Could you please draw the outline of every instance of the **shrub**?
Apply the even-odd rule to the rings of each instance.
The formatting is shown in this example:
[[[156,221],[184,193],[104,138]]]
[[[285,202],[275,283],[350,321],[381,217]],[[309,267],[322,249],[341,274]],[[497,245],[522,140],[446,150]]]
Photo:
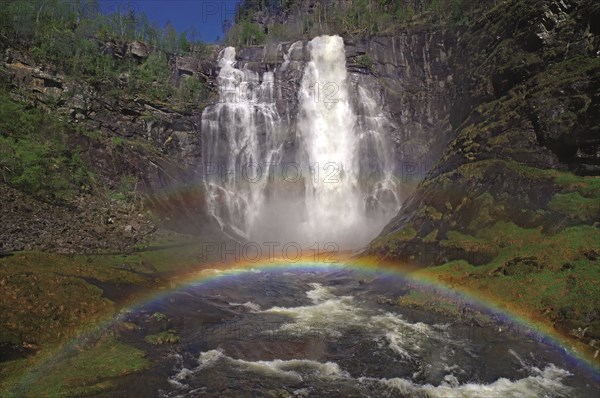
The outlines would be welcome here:
[[[132,74],[130,87],[130,93],[146,93],[150,98],[157,99],[164,101],[168,99],[173,93],[174,88],[171,82],[171,74],[167,60],[166,55],[158,51],[151,53],[146,61],[142,64],[136,67]]]
[[[240,46],[259,45],[265,43],[265,34],[260,25],[250,22],[247,20],[242,20],[235,25],[227,32],[225,42],[231,45]]]
[[[35,108],[29,109],[10,99],[6,92],[0,91],[0,175],[3,182],[43,200],[52,200],[67,201],[71,199],[78,193],[89,188],[92,178],[91,174],[85,166],[77,150],[68,148],[66,144],[68,134],[74,133],[69,126]]]
[[[364,68],[371,69],[373,65],[373,60],[367,55],[362,55],[357,60],[359,65]]]
[[[178,89],[177,95],[179,100],[185,102],[190,102],[195,103],[205,98],[206,94],[205,88],[201,81],[194,77],[189,77],[182,80]]]

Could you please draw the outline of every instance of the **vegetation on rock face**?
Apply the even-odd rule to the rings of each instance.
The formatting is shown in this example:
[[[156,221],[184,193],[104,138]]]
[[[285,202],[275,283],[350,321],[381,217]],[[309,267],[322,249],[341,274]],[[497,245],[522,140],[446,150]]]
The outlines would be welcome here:
[[[0,234],[0,252],[35,248],[46,250],[90,250],[109,247],[121,248],[138,242],[155,229],[147,218],[140,195],[167,181],[153,175],[149,163],[157,164],[158,174],[167,169],[175,184],[181,182],[179,141],[170,126],[177,119],[182,130],[193,130],[192,115],[210,95],[202,67],[207,47],[189,34],[178,34],[171,25],[158,29],[144,17],[119,6],[112,15],[102,14],[96,1],[73,2],[68,0],[30,1],[6,0],[0,11],[0,49],[4,60],[0,66],[0,185],[9,202],[0,211],[4,229]]]
[[[162,29],[150,23],[144,14],[138,15],[125,5],[121,6],[111,15],[102,15],[97,1],[75,2],[63,0],[44,1],[40,0],[25,2],[18,0],[6,0],[0,13],[0,32],[16,50],[26,50],[37,64],[50,65],[72,78],[84,80],[99,90],[124,90],[133,95],[143,93],[151,99],[185,101],[204,93],[198,80],[194,89],[196,95],[189,96],[190,86],[182,96],[174,87],[166,55],[173,55],[201,57],[207,54],[207,46],[199,40],[188,41],[186,32],[177,33],[169,23]]]
[[[264,43],[266,35],[262,30],[261,26],[255,23],[252,23],[247,20],[243,20],[233,26],[227,33],[226,38],[227,44],[234,46],[245,46],[258,45]]]
[[[3,182],[20,189],[41,199],[69,201],[80,192],[88,192],[93,181],[93,174],[83,163],[77,148],[69,148],[69,135],[80,134],[77,130],[54,116],[34,108],[29,109],[11,99],[5,90],[0,90],[0,172]]]
[[[510,309],[520,311],[534,318],[546,317],[570,330],[588,329],[583,337],[585,342],[600,338],[600,252],[597,243],[600,239],[600,234],[597,228],[590,226],[569,227],[552,236],[545,236],[540,230],[520,228],[511,223],[498,222],[493,227],[483,230],[469,240],[458,239],[456,235],[449,235],[448,243],[471,249],[487,250],[494,253],[494,258],[488,263],[475,266],[464,260],[459,260],[422,270],[417,273],[432,277],[448,285],[482,294]],[[475,240],[486,245],[473,246],[469,244]]]
[[[149,231],[145,212],[131,202],[138,196],[138,174],[129,166],[146,167],[142,161],[156,160],[163,167],[169,167],[161,148],[140,137],[145,130],[131,122],[140,112],[122,105],[136,97],[152,104],[170,102],[171,112],[189,108],[205,98],[207,91],[203,82],[196,76],[176,77],[172,69],[174,54],[196,57],[205,54],[203,43],[190,43],[181,35],[175,42],[172,26],[163,34],[156,30],[154,37],[143,32],[149,25],[131,15],[126,18],[144,26],[129,30],[121,12],[107,17],[89,13],[83,5],[94,2],[51,1],[4,1],[0,10],[0,49],[5,57],[0,72],[3,84],[0,94],[0,187],[2,194],[2,238],[0,244],[0,340],[1,349],[29,347],[32,357],[0,363],[0,395],[8,396],[13,382],[44,359],[44,350],[80,335],[101,320],[114,315],[117,300],[107,292],[153,283],[152,273],[198,263],[198,252],[187,255],[185,248],[134,255],[63,255],[22,251],[6,258],[4,252],[42,246],[49,250],[62,250],[73,243],[80,253],[94,248],[125,247],[140,240],[119,238]],[[112,385],[110,378],[146,367],[142,351],[109,340],[62,363],[30,385],[30,396],[80,396],[104,391]],[[167,123],[150,113],[140,121],[150,126]],[[128,129],[140,129],[135,140],[120,130],[123,124]],[[134,54],[133,40],[140,40],[141,52]],[[185,260],[174,263],[173,257],[184,256]]]
[[[379,35],[396,33],[401,28],[411,24],[422,23],[424,19],[430,24],[465,24],[473,13],[474,2],[466,0],[430,0],[408,1],[384,0],[321,1],[275,0],[247,0],[242,3],[238,10],[233,27],[226,33],[225,40],[228,45],[253,45],[272,42],[310,38],[323,34],[338,34],[346,37],[353,36]],[[283,20],[280,15],[286,15]]]
[[[144,340],[148,343],[154,345],[170,344],[174,344],[178,343],[180,339],[173,330],[169,330],[157,334],[145,336]]]
[[[374,248],[389,247],[391,244],[392,246],[404,241],[409,241],[413,239],[417,236],[417,231],[411,226],[407,226],[407,227],[399,230],[390,235],[383,237],[377,238],[371,243]]]
[[[74,258],[56,254],[24,253],[0,259],[0,284],[2,288],[2,298],[0,306],[3,315],[0,322],[0,327],[3,332],[1,342],[44,344],[59,341],[77,336],[86,323],[92,324],[114,312],[114,303],[104,297],[102,289],[94,285],[89,281],[119,285],[131,285],[143,283],[146,279],[125,269],[119,269],[119,264],[111,264],[101,257],[92,258],[89,262],[82,257]]]
[[[373,61],[369,56],[365,55],[361,55],[358,59],[357,61],[359,66],[364,68],[368,69],[372,68],[373,64]]]
[[[96,0],[75,1],[61,0],[33,0],[25,2],[18,0],[5,0],[0,15],[0,29],[9,40],[28,46],[33,43],[42,56],[50,57],[56,62],[66,62],[60,66],[66,67],[73,66],[86,57],[95,57],[96,50],[89,46],[91,38],[106,42],[123,43],[136,40],[141,41],[152,47],[157,47],[168,53],[176,53],[181,55],[194,54],[202,54],[206,49],[205,44],[198,40],[196,32],[177,32],[170,22],[160,28],[150,21],[144,13],[138,14],[129,3],[117,4],[112,14],[101,13],[100,3]]]

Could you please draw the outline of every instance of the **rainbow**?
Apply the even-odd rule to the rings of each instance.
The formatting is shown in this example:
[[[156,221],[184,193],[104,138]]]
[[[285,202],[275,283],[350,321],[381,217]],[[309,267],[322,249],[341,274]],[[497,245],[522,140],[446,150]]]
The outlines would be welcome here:
[[[245,262],[241,263],[201,265],[198,270],[177,274],[169,281],[169,285],[159,290],[135,298],[124,306],[121,313],[134,311],[142,307],[164,299],[170,295],[190,288],[208,286],[212,283],[227,278],[238,278],[257,271],[311,271],[318,272],[344,270],[375,276],[387,276],[397,278],[404,282],[410,283],[412,287],[432,292],[469,305],[480,311],[493,316],[505,324],[516,327],[535,340],[551,346],[563,354],[565,362],[574,368],[579,368],[592,375],[594,381],[600,384],[600,364],[591,356],[573,347],[573,342],[558,333],[549,325],[533,321],[524,316],[508,310],[493,302],[488,298],[481,295],[459,291],[448,287],[436,280],[420,276],[416,277],[413,272],[399,267],[398,263],[387,263],[379,259],[367,257],[356,259],[347,256],[344,260],[340,256],[331,262],[314,261],[314,258],[306,258],[292,262],[281,259],[274,258],[267,262]],[[89,333],[84,333],[61,347],[56,353],[37,364],[24,378],[28,383],[37,376],[33,374],[41,374],[64,356],[73,351],[76,346],[89,337]],[[107,330],[118,321],[118,316],[103,321],[94,326],[94,331]]]

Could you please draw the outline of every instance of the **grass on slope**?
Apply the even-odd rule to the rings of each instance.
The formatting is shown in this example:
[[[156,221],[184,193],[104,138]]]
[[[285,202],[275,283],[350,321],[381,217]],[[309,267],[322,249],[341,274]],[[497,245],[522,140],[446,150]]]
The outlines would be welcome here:
[[[114,385],[114,378],[144,369],[148,366],[148,362],[143,351],[111,339],[106,339],[88,349],[80,349],[76,347],[74,351],[61,357],[56,357],[42,367],[31,370],[29,368],[36,365],[36,361],[29,359],[21,359],[0,364],[0,393],[6,397],[66,397],[87,396],[110,390]]]
[[[491,227],[483,230],[474,237],[460,234],[449,234],[449,239],[443,243],[460,247],[474,240],[487,242],[486,249],[497,253],[492,261],[484,265],[474,266],[463,260],[455,261],[436,267],[430,267],[416,272],[421,275],[436,279],[450,286],[483,295],[509,309],[523,313],[534,319],[549,319],[566,327],[570,330],[588,329],[583,337],[600,338],[600,247],[600,231],[596,227],[584,225],[567,228],[552,236],[546,236],[536,229],[523,229],[510,222],[498,222]]]
[[[67,255],[49,253],[23,252],[0,259],[0,343],[31,347],[34,352],[28,357],[0,362],[0,396],[67,397],[93,395],[110,389],[116,381],[116,377],[140,370],[148,365],[143,352],[109,338],[90,348],[75,347],[68,356],[57,361],[52,355],[66,342],[88,331],[95,332],[98,323],[113,316],[121,304],[126,303],[131,295],[139,294],[167,283],[163,276],[197,267],[207,260],[203,252],[203,241],[166,240],[150,245],[139,247],[139,251],[127,254]],[[172,332],[148,337],[151,343],[175,342],[178,338]],[[27,387],[27,391],[12,391],[18,382]],[[121,297],[108,300],[106,288]],[[45,367],[34,376],[29,373],[38,366]],[[51,367],[44,364],[51,357]]]
[[[135,290],[153,287],[161,284],[160,274],[170,274],[192,269],[208,260],[203,251],[205,247],[203,241],[191,240],[182,242],[166,241],[142,247],[138,251],[124,254],[72,255],[32,252],[23,252],[0,259],[0,338],[0,342],[45,344],[60,341],[79,334],[88,325],[111,316],[118,306],[106,297],[106,288],[124,299]]]

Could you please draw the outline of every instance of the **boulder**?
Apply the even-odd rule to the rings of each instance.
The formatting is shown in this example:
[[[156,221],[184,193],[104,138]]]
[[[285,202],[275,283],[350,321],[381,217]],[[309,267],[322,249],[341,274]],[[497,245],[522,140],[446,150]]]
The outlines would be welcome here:
[[[144,43],[140,41],[134,41],[129,44],[128,49],[128,54],[132,55],[134,58],[141,59],[146,59],[149,55],[149,51],[148,46]]]
[[[195,75],[200,69],[200,60],[193,57],[186,56],[184,57],[177,57],[176,59],[175,66],[178,76],[189,75]]]

